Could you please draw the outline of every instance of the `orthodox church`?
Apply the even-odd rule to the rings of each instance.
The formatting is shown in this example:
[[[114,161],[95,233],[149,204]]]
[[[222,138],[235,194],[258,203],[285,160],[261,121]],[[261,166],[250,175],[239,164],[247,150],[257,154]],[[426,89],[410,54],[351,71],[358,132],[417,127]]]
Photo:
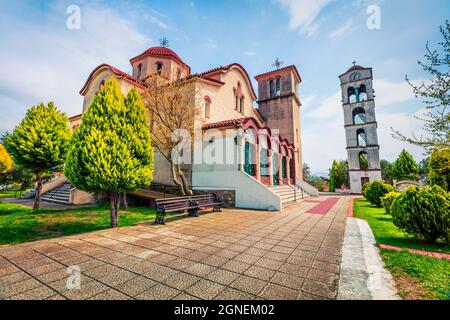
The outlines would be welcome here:
[[[258,95],[254,90],[250,77],[244,67],[238,63],[234,63],[219,67],[200,73],[191,73],[191,68],[177,53],[165,46],[150,48],[130,59],[132,70],[131,75],[107,64],[101,64],[93,70],[80,91],[84,99],[82,113],[88,109],[95,95],[108,78],[116,77],[125,95],[132,87],[145,88],[144,79],[153,74],[163,74],[170,75],[169,82],[186,78],[195,79],[197,105],[201,106],[199,121],[204,137],[213,132],[224,133],[206,141],[208,147],[225,148],[225,153],[233,153],[232,161],[219,161],[215,163],[208,163],[195,161],[183,167],[188,183],[194,190],[220,193],[228,206],[267,210],[281,210],[283,203],[297,200],[306,195],[317,195],[317,190],[303,181],[302,168],[299,85],[302,81],[297,68],[293,65],[278,68],[255,76],[258,86]],[[166,185],[174,185],[169,164],[155,149],[154,166],[154,183]],[[82,120],[82,114],[70,118],[71,126],[75,129]]]

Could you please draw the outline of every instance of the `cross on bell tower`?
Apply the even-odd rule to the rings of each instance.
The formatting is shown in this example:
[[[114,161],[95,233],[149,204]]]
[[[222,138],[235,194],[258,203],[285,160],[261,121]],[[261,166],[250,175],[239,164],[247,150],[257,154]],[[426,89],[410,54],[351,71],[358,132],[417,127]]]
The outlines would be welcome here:
[[[284,62],[279,60],[279,58],[276,58],[275,62],[271,65],[276,68],[278,70]]]
[[[166,37],[162,37],[164,38],[159,39],[160,45],[161,47],[165,47],[165,48],[169,47],[169,41]]]

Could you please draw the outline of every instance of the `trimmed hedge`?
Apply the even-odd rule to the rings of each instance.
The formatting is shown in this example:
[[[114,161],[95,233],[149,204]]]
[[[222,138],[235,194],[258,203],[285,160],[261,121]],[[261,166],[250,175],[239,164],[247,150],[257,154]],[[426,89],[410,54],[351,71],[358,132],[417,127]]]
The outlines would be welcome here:
[[[373,205],[380,207],[382,206],[381,198],[386,194],[390,192],[395,190],[391,185],[387,184],[382,181],[374,181],[365,185],[364,192],[364,197]]]
[[[394,191],[392,191],[386,194],[381,198],[382,204],[385,209],[386,214],[391,214],[391,207],[393,202],[396,198],[400,196],[401,193]]]
[[[450,194],[437,185],[430,188],[420,188],[416,186],[411,186],[396,199],[394,201],[391,207],[391,211],[394,223],[399,229],[420,239],[423,239],[430,243],[434,243],[438,238],[442,238],[448,243],[450,240]]]

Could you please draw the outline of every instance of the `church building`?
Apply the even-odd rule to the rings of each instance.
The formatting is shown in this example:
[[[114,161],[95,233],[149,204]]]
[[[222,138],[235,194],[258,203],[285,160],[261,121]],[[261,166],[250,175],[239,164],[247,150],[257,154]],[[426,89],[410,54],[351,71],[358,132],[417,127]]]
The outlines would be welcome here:
[[[191,165],[183,167],[189,184],[193,190],[219,192],[229,206],[267,210],[281,210],[283,203],[296,200],[303,194],[317,195],[317,190],[302,180],[302,165],[299,86],[302,80],[297,69],[294,65],[283,67],[278,66],[273,70],[255,76],[258,86],[258,95],[254,89],[250,77],[244,67],[238,63],[232,63],[203,72],[193,74],[188,64],[175,51],[163,46],[150,48],[130,60],[132,71],[131,75],[107,64],[98,65],[91,73],[79,93],[84,97],[82,112],[86,112],[92,102],[95,95],[108,78],[115,77],[120,84],[124,95],[133,87],[145,89],[144,79],[153,74],[168,74],[171,81],[188,78],[195,79],[197,105],[201,106],[200,118],[201,128],[203,136],[215,135],[206,141],[207,147],[225,148],[225,153],[234,155],[231,160],[212,163],[193,161]],[[170,167],[166,160],[155,149],[154,166],[154,182],[159,184],[173,185]],[[74,130],[82,119],[82,114],[70,118]],[[202,148],[206,144],[203,139]]]

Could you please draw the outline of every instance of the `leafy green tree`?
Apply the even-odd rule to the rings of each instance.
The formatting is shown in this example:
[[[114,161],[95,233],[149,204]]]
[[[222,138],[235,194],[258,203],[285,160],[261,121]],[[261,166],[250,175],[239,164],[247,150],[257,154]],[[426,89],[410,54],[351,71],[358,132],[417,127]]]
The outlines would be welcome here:
[[[417,164],[410,153],[403,149],[396,161],[393,164],[392,169],[393,177],[398,180],[404,180],[402,179],[413,180],[417,180],[418,168]]]
[[[118,211],[121,193],[134,191],[141,187],[150,185],[153,175],[153,150],[151,142],[147,115],[144,108],[141,97],[135,89],[130,90],[125,99],[122,93],[119,83],[112,77],[101,88],[86,113],[84,113],[82,122],[75,132],[71,141],[71,146],[68,152],[65,169],[65,174],[74,186],[87,192],[108,193],[110,202],[111,227],[118,227]]]
[[[12,167],[13,166],[13,162],[10,156],[3,145],[1,143],[0,145],[0,173],[5,173],[9,171]]]
[[[311,175],[311,171],[309,165],[307,163],[303,163],[302,167],[303,179],[304,181],[308,181]]]
[[[12,134],[6,137],[6,147],[13,159],[14,163],[33,174],[36,182],[36,193],[34,205],[34,209],[39,209],[43,183],[44,179],[52,174],[52,171],[61,170],[63,165],[71,134],[71,130],[68,124],[68,119],[66,115],[56,109],[53,102],[49,102],[46,106],[42,102],[38,106],[34,106],[28,110],[25,117],[21,122],[14,130]]]
[[[330,181],[329,186],[329,190],[330,192],[334,192],[336,188],[340,188],[343,185],[349,185],[348,165],[347,161],[342,161],[334,160],[331,168],[329,177]]]
[[[381,172],[382,178],[386,183],[393,184],[393,174],[392,170],[393,164],[390,162],[386,160],[382,159],[380,162]]]
[[[429,172],[429,177],[431,185],[438,185],[444,189],[450,192],[450,145],[442,148],[436,148],[431,154],[429,165],[430,169]]]
[[[443,39],[439,44],[438,49],[431,49],[428,43],[426,45],[426,52],[425,56],[426,62],[417,61],[424,71],[430,74],[430,79],[427,83],[413,84],[406,76],[406,79],[412,88],[416,97],[422,98],[428,112],[421,117],[416,117],[424,123],[423,128],[428,136],[419,138],[414,135],[411,137],[406,136],[399,131],[393,130],[393,134],[394,138],[424,147],[427,151],[431,151],[433,148],[447,146],[450,144],[450,114],[449,109],[450,97],[449,93],[450,81],[450,60],[449,56],[450,48],[450,25],[447,20],[445,25],[440,27],[440,31],[442,35]]]

